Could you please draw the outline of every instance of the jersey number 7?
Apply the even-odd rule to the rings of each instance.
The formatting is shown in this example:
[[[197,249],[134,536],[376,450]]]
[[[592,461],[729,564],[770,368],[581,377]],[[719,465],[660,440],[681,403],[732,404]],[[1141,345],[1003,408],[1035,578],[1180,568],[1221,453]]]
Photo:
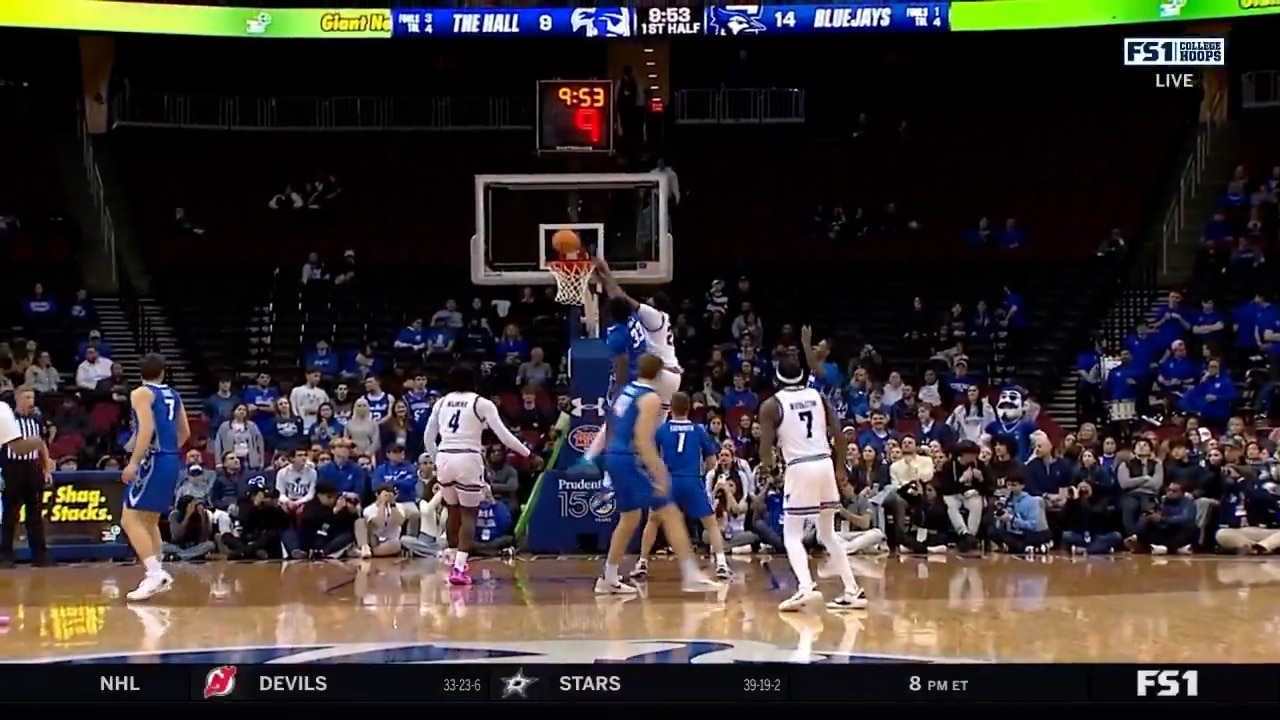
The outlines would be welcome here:
[[[813,426],[814,414],[810,411],[804,411],[799,413],[798,414],[799,418],[804,421],[806,428],[806,438],[812,438],[813,434]]]

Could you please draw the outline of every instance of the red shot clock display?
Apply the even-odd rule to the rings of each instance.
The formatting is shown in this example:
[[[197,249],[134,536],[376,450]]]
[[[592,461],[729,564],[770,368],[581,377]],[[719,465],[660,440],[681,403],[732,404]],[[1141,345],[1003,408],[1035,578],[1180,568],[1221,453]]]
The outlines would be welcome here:
[[[539,152],[612,152],[614,145],[614,88],[612,82],[605,80],[581,81],[542,81],[538,82],[537,125],[537,147]]]

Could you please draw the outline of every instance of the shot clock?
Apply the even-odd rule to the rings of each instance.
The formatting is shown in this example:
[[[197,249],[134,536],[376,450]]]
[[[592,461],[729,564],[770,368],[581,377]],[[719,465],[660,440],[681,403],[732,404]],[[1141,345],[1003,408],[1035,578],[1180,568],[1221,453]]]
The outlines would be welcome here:
[[[612,152],[614,145],[614,88],[612,82],[606,80],[558,81],[539,81],[537,111],[537,148],[539,153],[566,152]]]

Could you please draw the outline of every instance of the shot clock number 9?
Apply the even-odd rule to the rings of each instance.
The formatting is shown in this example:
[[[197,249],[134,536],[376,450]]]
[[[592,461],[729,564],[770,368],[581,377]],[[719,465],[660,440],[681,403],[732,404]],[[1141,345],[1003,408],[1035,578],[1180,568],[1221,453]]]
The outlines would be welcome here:
[[[613,85],[610,81],[543,81],[539,83],[538,108],[538,152],[612,152],[614,131]]]

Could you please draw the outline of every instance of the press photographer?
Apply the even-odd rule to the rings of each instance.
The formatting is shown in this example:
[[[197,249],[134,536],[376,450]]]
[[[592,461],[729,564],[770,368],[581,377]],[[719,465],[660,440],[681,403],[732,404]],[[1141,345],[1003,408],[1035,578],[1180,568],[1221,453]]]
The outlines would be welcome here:
[[[169,531],[171,542],[162,544],[162,552],[166,559],[186,561],[204,559],[218,550],[214,539],[217,535],[218,528],[214,525],[213,512],[207,507],[207,500],[187,495],[178,498],[175,508],[169,515]],[[220,514],[230,526],[230,518],[225,513]]]
[[[321,480],[315,487],[315,497],[302,507],[297,529],[286,532],[283,539],[286,548],[293,559],[326,557],[339,557],[355,543],[355,524],[360,512],[358,504],[354,505],[331,484]]]
[[[251,485],[247,496],[240,501],[235,520],[230,531],[217,537],[230,559],[282,559],[282,536],[284,531],[290,527],[290,516],[280,507],[274,492],[261,485]]]
[[[1075,485],[1067,489],[1067,501],[1064,508],[1063,521],[1062,546],[1072,554],[1103,555],[1110,554],[1122,545],[1123,537],[1118,531],[1111,530],[1112,509],[1103,488],[1099,488],[1098,477],[1100,467],[1091,451],[1085,450],[1082,454],[1082,462]]]

